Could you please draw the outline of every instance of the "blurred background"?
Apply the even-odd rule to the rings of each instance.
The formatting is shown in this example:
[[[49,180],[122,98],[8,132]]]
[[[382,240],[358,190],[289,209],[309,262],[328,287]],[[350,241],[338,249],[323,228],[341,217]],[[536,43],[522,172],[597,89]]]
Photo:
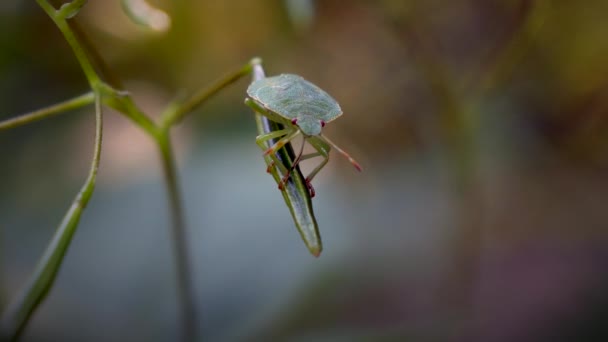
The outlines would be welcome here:
[[[318,260],[308,253],[255,143],[256,130],[253,115],[243,103],[249,79],[240,80],[186,119],[174,132],[193,263],[193,271],[202,335],[208,341],[608,341],[608,233],[608,1],[491,0],[427,1],[388,0],[370,1],[306,0],[150,1],[171,16],[171,29],[156,33],[136,25],[124,14],[119,1],[90,0],[75,20],[141,108],[155,118],[174,96],[193,92],[258,55],[263,58],[267,74],[298,73],[337,98],[346,114],[325,128],[325,132],[364,166],[359,174],[337,153],[314,181],[317,194],[313,201],[325,248]],[[49,296],[33,317],[22,341],[171,341],[177,337],[177,303],[167,204],[159,159],[152,141],[122,115],[106,110],[103,149],[98,184]],[[4,308],[25,282],[87,174],[93,148],[94,118],[92,106],[0,133],[0,307]],[[33,1],[0,2],[0,121],[88,92],[88,85],[70,49],[50,19]],[[308,160],[302,168],[309,172],[316,163]]]

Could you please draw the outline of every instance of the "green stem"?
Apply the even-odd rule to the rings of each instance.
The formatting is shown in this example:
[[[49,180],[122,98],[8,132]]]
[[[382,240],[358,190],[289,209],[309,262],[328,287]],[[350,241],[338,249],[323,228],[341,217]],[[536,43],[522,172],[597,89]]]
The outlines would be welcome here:
[[[78,21],[75,20],[70,22],[70,27],[78,41],[89,58],[92,64],[96,69],[100,79],[102,79],[112,87],[116,89],[125,89],[121,81],[109,67],[100,54],[98,49],[94,45],[84,30],[80,26]]]
[[[102,81],[95,69],[92,62],[79,39],[87,39],[82,33],[79,38],[67,21],[66,18],[74,15],[87,1],[81,0],[76,0],[63,6],[60,10],[56,10],[45,0],[37,0],[38,3],[54,22],[61,32],[73,51],[92,89],[97,92],[103,95],[105,104],[121,112],[152,136],[155,137],[158,135],[158,128],[152,120],[140,110],[139,110],[130,96],[125,92],[121,92]],[[89,49],[99,65],[105,66],[102,60],[90,43],[86,40]],[[121,85],[114,78],[110,80],[115,84]]]
[[[197,93],[182,103],[173,103],[164,113],[159,127],[136,106],[129,94],[116,89],[102,81],[95,69],[89,55],[97,58],[96,50],[90,47],[88,53],[67,20],[76,14],[87,0],[76,0],[63,6],[58,11],[45,0],[36,1],[55,23],[72,49],[94,93],[97,122],[95,153],[89,177],[62,221],[28,284],[15,299],[2,317],[0,323],[0,338],[17,339],[35,310],[49,292],[77,227],[80,217],[92,194],[99,163],[101,143],[101,103],[115,109],[124,114],[153,138],[157,143],[161,156],[169,200],[178,287],[178,294],[182,315],[182,341],[192,341],[197,339],[197,316],[185,227],[185,220],[169,133],[171,127],[180,121],[195,108],[225,87],[251,72],[254,65],[259,65],[259,59],[253,59],[243,67]],[[0,128],[12,128],[62,111],[89,103],[91,94],[11,120],[1,124]],[[118,82],[111,80],[112,84],[120,86]]]
[[[123,114],[132,121],[140,128],[150,135],[153,139],[157,140],[160,133],[159,127],[144,113],[140,110],[130,96],[128,92],[116,90],[104,82],[101,82],[94,88],[105,96],[104,104]]]
[[[79,108],[94,102],[95,96],[93,92],[90,92],[74,98],[48,107],[24,114],[20,116],[0,122],[0,130],[10,129],[34,122],[46,118],[59,114],[63,112]]]
[[[165,130],[179,122],[188,114],[192,112],[197,107],[201,105],[218,92],[241,78],[251,73],[253,66],[260,63],[260,58],[253,58],[251,61],[239,69],[232,72],[226,75],[207,87],[202,89],[198,92],[183,102],[177,103],[177,102],[169,106],[162,116],[160,127]]]
[[[0,340],[17,340],[33,313],[49,292],[53,284],[78,225],[80,217],[93,193],[100,160],[102,137],[102,120],[101,101],[98,94],[95,98],[96,124],[96,131],[94,153],[88,177],[59,226],[26,286],[21,291],[10,304],[0,319]]]
[[[198,334],[197,324],[199,324],[191,274],[191,261],[185,224],[184,213],[179,187],[170,135],[170,128],[179,122],[195,108],[201,105],[211,97],[229,85],[251,72],[253,65],[260,63],[259,59],[254,58],[243,67],[221,78],[208,87],[204,88],[183,102],[175,102],[169,105],[163,114],[155,136],[161,155],[165,182],[167,189],[171,215],[173,248],[176,267],[178,294],[181,310],[182,320],[182,341],[196,341]]]
[[[37,0],[38,4],[42,7],[55,23],[72,49],[90,85],[93,90],[97,84],[101,82],[88,57],[70,27],[66,19],[66,14],[73,15],[75,13],[66,13],[68,11],[56,10],[45,0]]]
[[[165,131],[159,135],[157,141],[161,156],[164,176],[169,201],[172,226],[172,231],[173,249],[176,268],[178,295],[181,311],[182,336],[181,341],[196,341],[198,336],[197,325],[197,315],[196,304],[191,273],[191,266],[187,235],[185,225],[184,212],[179,189],[179,184],[170,136],[168,131]]]

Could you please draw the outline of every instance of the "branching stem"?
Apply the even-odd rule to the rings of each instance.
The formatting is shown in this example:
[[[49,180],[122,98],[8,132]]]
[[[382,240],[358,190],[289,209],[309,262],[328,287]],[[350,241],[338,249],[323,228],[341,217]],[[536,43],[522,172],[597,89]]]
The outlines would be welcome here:
[[[157,144],[161,157],[170,211],[173,246],[176,268],[178,296],[181,313],[181,341],[196,341],[199,336],[197,310],[192,279],[192,270],[183,207],[169,129],[221,90],[255,70],[255,78],[263,77],[260,58],[254,58],[243,66],[182,101],[175,101],[166,108],[158,125],[137,107],[129,93],[115,88],[120,86],[119,80],[112,78],[106,81],[107,71],[100,75],[93,65],[104,71],[105,65],[98,52],[77,29],[77,25],[68,22],[85,4],[87,0],[74,0],[64,4],[58,11],[46,0],[36,0],[57,26],[72,49],[90,85],[91,92],[43,109],[37,110],[0,123],[0,131],[20,126],[95,102],[96,123],[95,146],[92,164],[87,180],[69,208],[27,284],[13,300],[0,318],[0,340],[17,340],[34,312],[50,291],[78,225],[81,215],[93,193],[100,158],[102,135],[102,104],[119,111],[149,135]],[[288,183],[283,195],[305,240],[315,242],[309,247],[315,256],[320,253],[321,247],[307,189],[300,171],[296,167],[297,181]],[[290,144],[277,153],[276,162],[284,162],[287,167],[293,159],[293,152]],[[263,123],[269,129],[274,129],[261,118],[257,118],[258,126]],[[273,177],[278,180],[278,169],[272,168]]]
[[[182,102],[176,101],[169,106],[162,116],[160,126],[164,131],[182,120],[185,116],[204,103],[210,98],[221,90],[243,77],[250,74],[254,65],[259,65],[262,61],[258,58],[253,58],[251,61],[239,69],[228,74],[213,83],[209,86],[202,89],[184,101]]]
[[[0,319],[0,341],[17,340],[32,314],[48,293],[53,284],[67,250],[78,225],[81,215],[93,193],[100,160],[102,136],[102,114],[100,97],[95,95],[96,128],[94,153],[88,177],[56,231],[46,250],[27,284],[19,293],[9,305]]]
[[[5,130],[18,127],[27,124],[71,110],[83,107],[95,101],[95,96],[93,92],[90,92],[85,94],[45,108],[24,114],[23,115],[0,122],[0,130]]]

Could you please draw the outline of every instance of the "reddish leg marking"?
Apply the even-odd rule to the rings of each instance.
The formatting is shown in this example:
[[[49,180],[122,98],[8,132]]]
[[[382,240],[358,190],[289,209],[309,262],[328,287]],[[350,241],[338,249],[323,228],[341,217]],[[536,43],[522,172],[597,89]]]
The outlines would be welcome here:
[[[274,161],[271,161],[268,165],[266,171],[267,173],[271,173],[272,169],[274,166]]]
[[[313,198],[314,198],[316,193],[313,186],[312,185],[311,181],[307,178],[306,179],[306,185],[309,191],[310,197]]]

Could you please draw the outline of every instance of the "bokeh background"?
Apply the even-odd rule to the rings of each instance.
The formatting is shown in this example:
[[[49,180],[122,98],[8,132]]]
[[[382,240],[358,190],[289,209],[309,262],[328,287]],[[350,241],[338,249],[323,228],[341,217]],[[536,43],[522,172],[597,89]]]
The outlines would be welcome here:
[[[493,0],[425,1],[390,0],[370,1],[309,0],[153,1],[173,18],[170,31],[153,33],[131,22],[117,1],[91,0],[75,20],[142,108],[155,117],[174,96],[192,92],[256,56],[262,57],[267,74],[297,73],[322,87],[339,100],[346,115],[326,127],[325,133],[359,160],[365,171],[359,174],[337,154],[315,180],[314,208],[326,249],[318,260],[308,253],[255,144],[255,120],[243,101],[249,79],[237,82],[187,119],[174,132],[187,219],[201,332],[208,341],[608,341],[608,209],[608,1]],[[33,317],[22,341],[172,341],[178,336],[176,293],[167,206],[159,159],[151,141],[125,117],[107,110],[99,183],[50,295]],[[92,153],[94,125],[93,108],[87,108],[0,133],[0,303],[3,308],[24,283],[85,178]],[[0,1],[0,121],[89,91],[85,80],[66,42],[34,1]],[[311,170],[315,162],[305,162],[304,171]]]

